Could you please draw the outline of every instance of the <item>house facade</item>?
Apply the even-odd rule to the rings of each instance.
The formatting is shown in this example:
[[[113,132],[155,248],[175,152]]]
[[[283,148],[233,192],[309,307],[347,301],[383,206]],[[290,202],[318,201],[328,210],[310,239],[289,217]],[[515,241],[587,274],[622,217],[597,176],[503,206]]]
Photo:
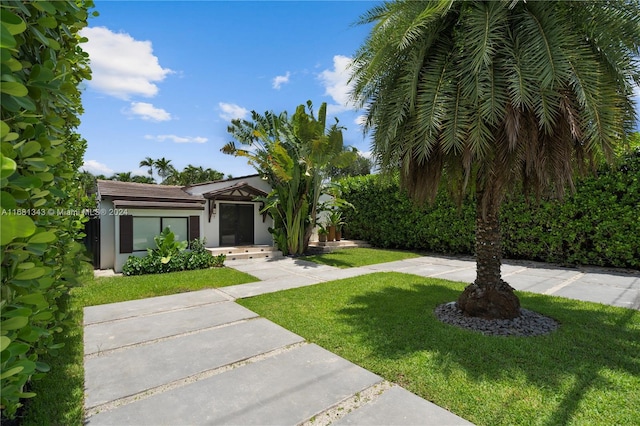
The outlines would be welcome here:
[[[259,213],[263,206],[262,202],[254,201],[256,197],[267,195],[272,189],[258,174],[243,177],[192,185],[186,187],[99,180],[97,184],[97,192],[99,219],[99,248],[95,264],[101,269],[113,269],[118,273],[130,255],[145,256],[148,248],[155,248],[154,239],[165,227],[169,227],[179,240],[205,239],[207,247],[258,245],[273,245],[273,240],[268,228],[274,225],[269,215]]]

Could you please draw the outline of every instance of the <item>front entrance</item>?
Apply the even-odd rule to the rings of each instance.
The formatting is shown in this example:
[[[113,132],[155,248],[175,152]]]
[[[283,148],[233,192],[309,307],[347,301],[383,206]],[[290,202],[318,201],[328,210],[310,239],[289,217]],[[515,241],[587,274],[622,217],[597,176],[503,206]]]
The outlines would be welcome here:
[[[220,203],[220,246],[229,246],[250,245],[254,244],[254,204],[238,204]]]

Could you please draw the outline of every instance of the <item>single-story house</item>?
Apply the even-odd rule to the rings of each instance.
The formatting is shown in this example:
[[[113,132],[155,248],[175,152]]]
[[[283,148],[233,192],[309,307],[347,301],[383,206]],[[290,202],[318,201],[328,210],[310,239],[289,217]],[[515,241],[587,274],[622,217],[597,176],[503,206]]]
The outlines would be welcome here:
[[[99,248],[94,264],[101,269],[112,269],[119,273],[130,255],[144,256],[149,248],[155,248],[154,239],[165,227],[169,227],[179,240],[205,239],[207,247],[254,245],[273,245],[273,239],[267,228],[273,226],[273,220],[268,215],[259,213],[264,204],[253,200],[259,196],[266,196],[272,189],[258,174],[186,186],[173,186],[101,180],[97,180],[97,193],[99,220]]]

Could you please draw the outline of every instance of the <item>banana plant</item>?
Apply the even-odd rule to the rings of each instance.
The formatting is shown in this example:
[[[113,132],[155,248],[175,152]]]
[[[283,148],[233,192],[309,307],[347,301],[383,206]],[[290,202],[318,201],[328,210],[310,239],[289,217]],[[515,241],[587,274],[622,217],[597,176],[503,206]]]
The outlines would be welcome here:
[[[274,220],[274,227],[271,231],[278,247],[285,254],[302,254],[307,250],[311,234],[316,225],[320,198],[329,167],[347,166],[355,157],[354,151],[343,151],[342,127],[337,122],[326,128],[326,103],[321,104],[317,119],[314,115],[312,103],[308,101],[305,105],[298,106],[294,115],[289,118],[287,111],[280,114],[267,112],[263,115],[253,112],[251,120],[233,120],[228,130],[235,140],[226,144],[221,150],[223,153],[247,158],[250,164],[268,181],[272,188],[271,193],[261,201],[265,202],[264,211],[268,212]],[[251,148],[247,149],[237,147],[235,141]]]

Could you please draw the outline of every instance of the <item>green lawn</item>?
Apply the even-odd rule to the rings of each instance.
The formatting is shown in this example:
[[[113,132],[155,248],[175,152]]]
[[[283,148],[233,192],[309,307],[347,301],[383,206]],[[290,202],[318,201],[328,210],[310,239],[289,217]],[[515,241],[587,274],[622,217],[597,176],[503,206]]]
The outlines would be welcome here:
[[[356,267],[395,261],[412,258],[420,257],[420,255],[412,252],[396,250],[368,248],[350,248],[333,251],[334,252],[317,255],[307,256],[303,257],[302,259],[321,264],[342,268]]]
[[[72,289],[68,309],[70,316],[64,337],[65,346],[59,352],[57,356],[41,360],[51,365],[51,370],[42,380],[33,382],[33,391],[37,393],[37,397],[26,401],[25,417],[21,419],[20,426],[60,425],[71,426],[82,426],[84,421],[84,388],[82,307],[199,290],[259,281],[256,277],[228,268],[214,268],[212,269],[127,277],[93,278],[92,274],[84,277],[84,286]]]
[[[214,288],[251,282],[260,281],[256,277],[230,268],[216,268],[159,274],[132,276],[120,276],[104,278],[97,278],[89,277],[85,282],[84,286],[72,290],[75,302],[81,306],[88,306],[125,301],[199,290],[207,288]]]
[[[244,299],[238,303],[339,355],[344,357],[479,425],[623,425],[638,424],[640,397],[640,312],[562,298],[519,292],[523,307],[551,316],[560,322],[560,328],[550,335],[535,337],[491,337],[440,323],[432,312],[438,304],[455,300],[466,284],[397,273],[378,273]]]

